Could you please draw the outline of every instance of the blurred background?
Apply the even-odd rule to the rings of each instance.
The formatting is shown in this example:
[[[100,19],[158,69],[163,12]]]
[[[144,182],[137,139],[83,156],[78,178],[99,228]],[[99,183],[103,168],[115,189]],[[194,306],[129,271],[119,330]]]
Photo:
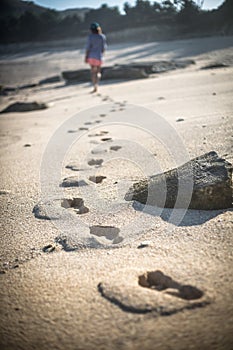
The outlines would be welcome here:
[[[96,0],[82,1],[71,0],[67,1],[45,1],[0,0],[0,44],[22,43],[31,42],[45,42],[76,39],[85,37],[92,21],[100,22],[104,32],[112,42],[144,41],[177,39],[216,35],[233,35],[233,0],[201,0],[197,1],[189,0],[175,0],[155,1],[139,0],[126,2],[110,0],[99,6]]]

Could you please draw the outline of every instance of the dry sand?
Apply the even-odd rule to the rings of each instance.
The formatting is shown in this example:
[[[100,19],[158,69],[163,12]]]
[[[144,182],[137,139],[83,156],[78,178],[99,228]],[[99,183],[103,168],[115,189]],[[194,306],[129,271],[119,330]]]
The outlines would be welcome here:
[[[181,225],[174,225],[164,216],[143,213],[124,201],[124,193],[133,181],[143,176],[174,167],[187,158],[191,158],[213,150],[232,163],[233,57],[233,37],[222,37],[110,47],[106,57],[106,65],[131,60],[148,60],[192,58],[196,64],[184,69],[158,75],[150,79],[134,81],[102,83],[98,94],[90,95],[90,84],[66,85],[62,82],[19,91],[9,96],[1,97],[2,108],[16,101],[41,101],[49,104],[49,108],[44,111],[2,114],[0,118],[1,128],[1,276],[0,302],[1,306],[1,349],[73,349],[132,349],[233,349],[233,330],[232,230],[233,218],[231,209],[211,212],[189,211],[186,221]],[[84,66],[82,50],[57,51],[41,52],[1,56],[1,82],[13,86],[34,82],[65,70]],[[82,248],[70,252],[63,240],[66,235],[69,248],[77,248],[86,238],[74,227],[61,226],[60,221],[38,220],[31,211],[41,198],[48,199],[55,195],[60,198],[82,197],[90,212],[77,216],[84,226],[107,225],[120,229],[119,234],[112,237],[94,237],[102,244],[107,245],[107,249]],[[202,291],[203,295],[197,299],[182,298],[169,289],[159,291],[138,286],[138,277],[146,271],[160,270],[181,285],[190,285]],[[163,145],[157,132],[158,115],[171,131],[171,137]],[[63,189],[58,185],[65,177],[76,176],[88,185]],[[205,70],[199,68],[214,62],[228,63],[228,68]],[[96,175],[105,176],[101,184],[95,184],[88,178]],[[124,126],[133,110],[136,125]],[[91,159],[103,159],[102,167],[92,166]],[[113,248],[113,242],[115,236],[123,238],[121,244]],[[77,171],[65,168],[70,163],[83,170]],[[143,241],[148,241],[142,249],[138,248]]]

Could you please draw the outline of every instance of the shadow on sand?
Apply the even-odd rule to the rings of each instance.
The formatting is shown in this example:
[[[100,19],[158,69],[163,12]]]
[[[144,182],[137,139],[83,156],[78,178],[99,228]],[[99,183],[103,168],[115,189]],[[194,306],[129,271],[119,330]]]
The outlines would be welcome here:
[[[133,208],[137,211],[143,212],[150,215],[155,216],[160,216],[162,220],[163,220],[176,226],[195,226],[200,225],[218,216],[219,215],[228,211],[233,211],[233,208],[218,210],[201,210],[181,209],[161,208],[144,205],[134,200],[133,204]]]

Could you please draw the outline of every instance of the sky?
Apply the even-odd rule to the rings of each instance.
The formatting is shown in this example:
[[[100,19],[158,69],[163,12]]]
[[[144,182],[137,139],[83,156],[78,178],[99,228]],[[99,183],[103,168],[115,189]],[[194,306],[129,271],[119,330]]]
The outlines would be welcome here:
[[[33,0],[33,2],[37,4],[45,7],[52,8],[58,10],[63,10],[69,8],[80,8],[84,7],[99,8],[102,3],[106,3],[109,6],[118,6],[122,12],[124,2],[127,2],[133,5],[135,4],[135,0],[101,0],[103,1],[95,0]],[[204,0],[203,10],[204,9],[211,9],[216,8],[224,2],[224,0]],[[161,0],[156,0],[157,2],[161,2]],[[155,1],[151,1],[152,3]]]

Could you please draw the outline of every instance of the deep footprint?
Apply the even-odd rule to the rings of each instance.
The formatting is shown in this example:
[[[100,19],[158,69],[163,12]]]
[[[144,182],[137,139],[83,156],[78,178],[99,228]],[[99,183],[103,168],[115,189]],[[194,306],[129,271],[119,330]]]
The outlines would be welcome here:
[[[81,187],[86,186],[89,184],[84,180],[80,180],[79,177],[75,176],[73,176],[71,177],[65,178],[61,184],[62,187]]]
[[[106,176],[102,176],[101,175],[97,176],[91,176],[90,175],[89,180],[97,184],[102,183],[103,180],[106,179]]]
[[[110,240],[114,241],[111,243],[116,244],[117,244],[123,241],[123,237],[120,237],[119,235],[120,229],[113,226],[102,226],[96,225],[98,226],[91,226],[90,229],[90,234],[100,237],[104,237],[109,240]]]
[[[93,166],[94,165],[98,165],[98,166],[102,165],[103,161],[103,159],[90,159],[92,160],[88,161],[88,165]]]
[[[61,202],[61,206],[66,209],[71,208],[73,208],[77,214],[81,214],[88,213],[89,211],[89,210],[84,204],[84,200],[81,198],[73,198],[71,199],[63,199]]]
[[[165,289],[165,293],[168,294],[187,300],[193,300],[201,298],[204,294],[201,290],[197,288],[190,285],[183,285],[177,282],[170,277],[166,275],[162,272],[158,270],[154,271],[152,271],[144,273],[144,274],[139,276],[138,282],[140,286],[147,288],[154,289],[158,291],[164,291]],[[167,292],[166,289],[170,289]],[[173,289],[172,291],[170,290]]]

